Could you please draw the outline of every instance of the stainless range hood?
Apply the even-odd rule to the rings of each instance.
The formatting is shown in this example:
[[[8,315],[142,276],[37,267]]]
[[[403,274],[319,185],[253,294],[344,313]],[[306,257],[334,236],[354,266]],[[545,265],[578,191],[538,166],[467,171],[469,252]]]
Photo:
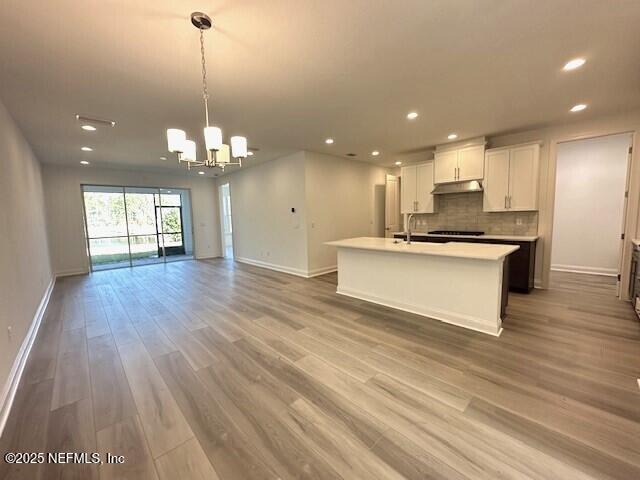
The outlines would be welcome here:
[[[435,195],[440,194],[467,193],[478,192],[483,192],[482,182],[477,180],[471,180],[473,181],[457,182],[455,183],[437,184],[431,193]]]

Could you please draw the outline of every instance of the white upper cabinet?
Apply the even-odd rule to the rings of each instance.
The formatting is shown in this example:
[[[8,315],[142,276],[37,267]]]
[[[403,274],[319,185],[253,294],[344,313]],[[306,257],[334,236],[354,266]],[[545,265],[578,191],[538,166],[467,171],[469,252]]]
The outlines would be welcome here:
[[[455,182],[457,177],[458,155],[457,150],[452,150],[448,151],[435,153],[434,168],[434,184],[444,183]]]
[[[484,145],[474,145],[466,147],[438,152],[435,153],[434,167],[434,183],[438,184],[472,180],[481,180],[484,176]]]
[[[511,211],[528,211],[537,210],[539,155],[539,144],[531,144],[516,147],[487,150],[485,157],[485,173],[483,201],[483,210],[488,212]]]
[[[458,181],[479,180],[483,179],[484,175],[484,156],[485,150],[484,145],[475,145],[458,150]]]
[[[483,184],[483,210],[487,212],[504,211],[507,207],[507,201],[509,189],[509,149],[505,149],[496,151],[488,150],[485,155],[485,178]]]
[[[402,167],[401,172],[401,211],[403,214],[416,213],[434,213],[434,199],[431,193],[434,187],[433,179],[434,175],[433,162],[427,162],[427,163]]]
[[[509,210],[518,211],[537,210],[538,184],[539,145],[535,144],[511,149],[510,154],[509,181]]]
[[[434,162],[428,162],[428,163],[416,166],[417,176],[416,201],[417,213],[434,213],[434,197],[432,193],[434,186]]]
[[[415,204],[417,197],[417,170],[415,165],[413,166],[401,167],[401,182],[400,186],[401,190],[401,213],[406,214],[415,212]]]

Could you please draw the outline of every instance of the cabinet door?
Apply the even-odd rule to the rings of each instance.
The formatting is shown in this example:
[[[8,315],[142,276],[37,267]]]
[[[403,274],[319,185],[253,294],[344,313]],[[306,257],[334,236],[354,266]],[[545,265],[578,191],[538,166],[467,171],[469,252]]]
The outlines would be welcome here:
[[[401,213],[406,214],[415,212],[415,203],[417,195],[416,190],[417,185],[416,170],[416,166],[409,166],[401,168]]]
[[[434,183],[447,183],[456,181],[456,174],[458,163],[458,150],[450,150],[452,151],[440,152],[435,152],[434,169]]]
[[[509,191],[509,176],[510,154],[509,149],[503,149],[494,151],[488,150],[485,155],[485,177],[483,185],[483,211],[488,212],[506,211]]]
[[[416,191],[417,207],[417,213],[434,213],[434,197],[431,193],[434,187],[434,163],[432,162],[416,166],[417,172],[416,171],[417,185]]]
[[[458,181],[481,180],[484,176],[484,154],[485,150],[483,145],[473,146],[463,148],[458,151]]]
[[[510,149],[509,185],[509,198],[508,206],[511,211],[517,210],[522,211],[533,210],[537,210],[538,182],[539,145],[535,144]]]

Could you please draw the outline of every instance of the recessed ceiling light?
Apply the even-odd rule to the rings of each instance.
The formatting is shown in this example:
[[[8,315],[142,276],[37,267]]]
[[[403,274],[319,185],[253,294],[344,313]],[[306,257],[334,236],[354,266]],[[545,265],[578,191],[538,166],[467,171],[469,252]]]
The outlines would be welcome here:
[[[167,157],[165,156],[161,156],[160,158],[159,156],[160,160],[167,160]]]
[[[86,131],[95,131],[97,130],[96,127],[86,124],[88,125],[82,125],[81,128]]]
[[[82,149],[81,150],[86,152],[90,152],[93,151],[93,148],[84,146],[80,148]]]
[[[206,173],[203,171],[199,171],[198,173],[199,175],[203,175]]]
[[[331,138],[327,138],[325,141],[326,144],[333,144],[334,142],[335,141]]]
[[[85,160],[83,160],[79,162],[81,163],[79,164],[85,165],[89,165],[90,162]]]
[[[450,140],[453,140],[457,138],[458,136],[458,135],[454,133],[450,133],[452,134],[449,134],[447,138]]]
[[[253,156],[254,154],[254,152],[250,151],[247,152],[248,156]]]
[[[570,112],[579,112],[587,108],[587,105],[585,104],[577,104],[570,109]]]
[[[407,119],[412,120],[417,118],[418,117],[418,113],[416,112],[411,112],[407,114]]]
[[[581,67],[582,66],[586,63],[586,60],[581,58],[577,58],[569,61],[564,65],[563,70],[565,71],[569,71],[574,70]]]
[[[396,161],[395,164],[396,165],[398,166],[402,164],[402,162],[400,161]]]
[[[371,152],[371,155],[373,156],[377,156],[381,153],[379,151],[375,150]]]

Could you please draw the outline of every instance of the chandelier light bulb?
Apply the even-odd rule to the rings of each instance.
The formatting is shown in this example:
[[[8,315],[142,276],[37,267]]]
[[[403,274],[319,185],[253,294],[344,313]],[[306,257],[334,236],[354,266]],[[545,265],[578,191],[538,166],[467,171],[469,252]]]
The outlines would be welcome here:
[[[223,165],[225,164],[229,164],[230,162],[230,150],[229,145],[223,144],[222,144],[220,149],[216,154],[216,162]]]
[[[186,141],[186,135],[185,131],[179,129],[171,128],[167,130],[167,139],[168,151],[173,153],[175,152],[180,153],[184,153],[184,145]]]
[[[234,136],[230,138],[231,148],[231,154],[233,158],[246,158],[248,154],[247,141],[246,137],[240,136]]]
[[[218,151],[221,147],[223,142],[222,137],[222,131],[220,128],[213,126],[215,127],[205,127],[204,130],[205,144],[207,150]]]
[[[196,145],[195,141],[191,140],[185,140],[184,145],[183,158],[188,161],[194,162],[197,161]]]

